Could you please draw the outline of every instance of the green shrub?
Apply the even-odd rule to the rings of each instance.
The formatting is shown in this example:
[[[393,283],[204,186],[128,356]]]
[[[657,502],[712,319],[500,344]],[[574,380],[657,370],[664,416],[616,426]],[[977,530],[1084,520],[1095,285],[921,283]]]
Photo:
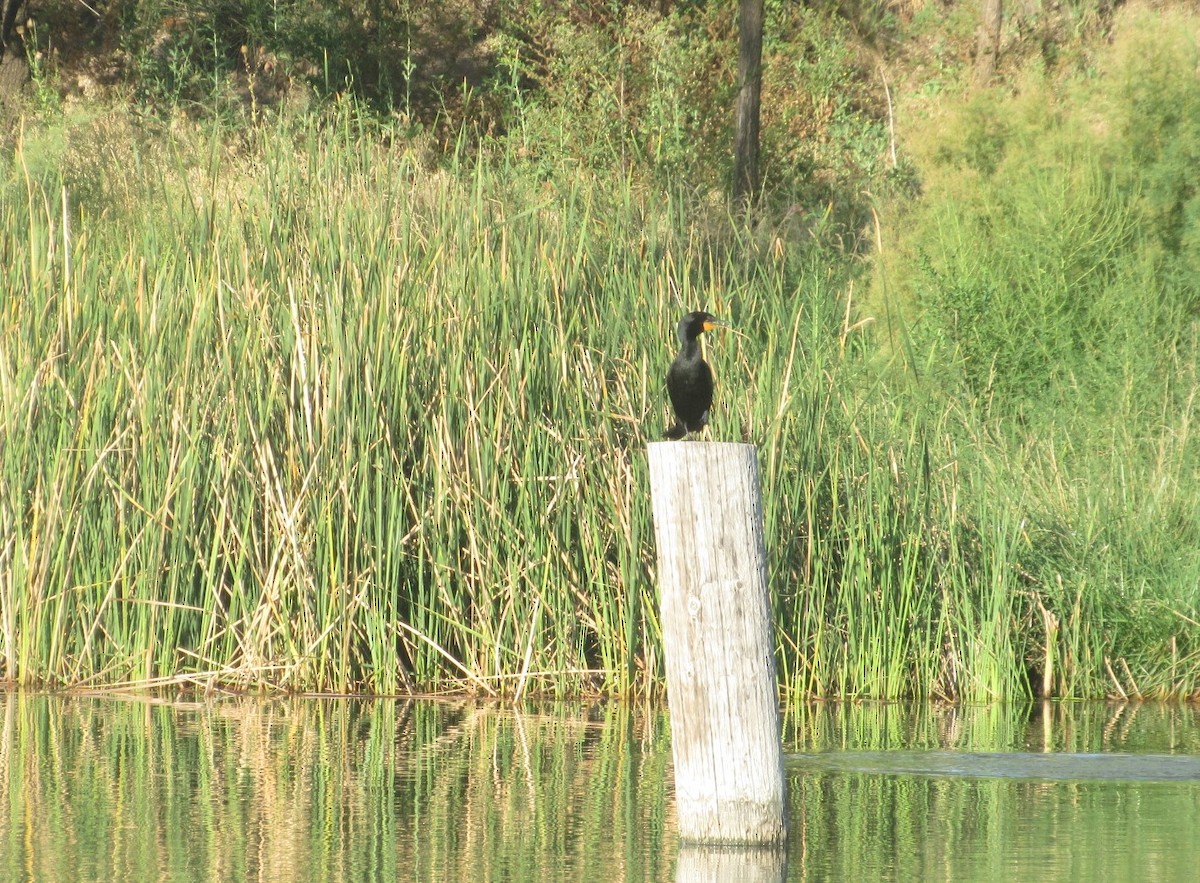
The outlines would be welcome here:
[[[1197,507],[1188,476],[1200,465],[1200,451],[1190,428],[1196,416],[1199,320],[1195,164],[1200,145],[1197,36],[1200,20],[1189,14],[1132,13],[1117,20],[1112,47],[1095,55],[1100,74],[1053,79],[1039,68],[1022,76],[1014,89],[984,91],[944,106],[944,116],[909,138],[923,178],[924,197],[885,222],[897,240],[880,258],[896,339],[910,341],[904,358],[919,378],[919,394],[956,400],[968,411],[970,469],[987,506],[1014,513],[1022,527],[1014,553],[1023,627],[1040,633],[1045,658],[1026,659],[1031,671],[1050,672],[1054,690],[1153,692],[1179,689],[1169,672],[1147,660],[1196,658],[1199,557],[1195,550]]]
[[[1163,359],[1186,339],[1198,306],[1196,195],[1193,171],[1200,147],[1200,124],[1193,122],[1200,90],[1190,73],[1199,59],[1193,41],[1159,40],[1132,24],[1115,48],[1104,79],[1079,81],[1065,89],[1035,74],[1027,77],[1017,96],[989,90],[951,110],[934,143],[914,141],[924,159],[926,195],[906,220],[900,285],[913,300],[908,319],[926,345],[936,346],[972,395],[985,398],[1002,414],[1024,413],[1032,403],[1057,405],[1057,398],[1083,390],[1101,410],[1134,404],[1120,391],[1132,383],[1139,394],[1151,391],[1169,362]]]

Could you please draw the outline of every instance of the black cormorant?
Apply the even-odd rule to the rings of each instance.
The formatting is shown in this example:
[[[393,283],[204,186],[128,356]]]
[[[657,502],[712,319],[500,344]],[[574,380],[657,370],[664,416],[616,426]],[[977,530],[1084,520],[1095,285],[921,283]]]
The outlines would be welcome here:
[[[666,380],[669,396],[678,421],[664,432],[665,439],[680,440],[690,433],[700,431],[708,422],[713,397],[714,383],[711,368],[702,358],[698,336],[722,324],[715,317],[705,311],[693,311],[684,316],[677,325],[677,334],[681,347],[668,371]]]

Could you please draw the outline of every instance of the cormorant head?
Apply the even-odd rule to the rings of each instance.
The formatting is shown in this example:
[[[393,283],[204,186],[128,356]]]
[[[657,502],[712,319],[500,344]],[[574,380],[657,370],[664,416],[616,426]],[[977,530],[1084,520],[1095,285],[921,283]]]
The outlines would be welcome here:
[[[681,344],[696,340],[699,335],[721,325],[720,321],[710,314],[704,311],[693,311],[685,315],[677,325],[677,336]]]

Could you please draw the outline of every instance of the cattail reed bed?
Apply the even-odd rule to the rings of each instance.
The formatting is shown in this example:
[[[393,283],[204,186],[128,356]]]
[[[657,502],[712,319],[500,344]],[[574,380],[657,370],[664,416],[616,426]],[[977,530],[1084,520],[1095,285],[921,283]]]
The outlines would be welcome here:
[[[40,168],[32,135],[6,161],[0,210],[0,657],[5,681],[83,687],[130,684],[381,693],[454,689],[494,695],[653,692],[662,677],[644,447],[668,421],[662,380],[679,314],[707,307],[740,331],[709,343],[719,390],[712,437],[756,442],[763,466],[782,686],[794,696],[929,696],[972,700],[1022,695],[1192,694],[1200,666],[1196,620],[1168,581],[1140,579],[1137,561],[1104,561],[1112,580],[1098,584],[1079,535],[1096,502],[1040,494],[1079,480],[1055,471],[1054,451],[1018,449],[994,436],[973,404],[939,399],[882,367],[871,323],[853,300],[858,261],[829,248],[787,242],[630,176],[594,176],[569,166],[532,165],[504,151],[429,160],[415,147],[344,108],[317,119],[282,119],[247,132],[185,127],[121,141],[90,131],[113,160],[102,175],[80,162]],[[1104,600],[1112,585],[1148,595],[1170,630],[1159,634]],[[1180,468],[1195,444],[1172,429],[1157,467]]]

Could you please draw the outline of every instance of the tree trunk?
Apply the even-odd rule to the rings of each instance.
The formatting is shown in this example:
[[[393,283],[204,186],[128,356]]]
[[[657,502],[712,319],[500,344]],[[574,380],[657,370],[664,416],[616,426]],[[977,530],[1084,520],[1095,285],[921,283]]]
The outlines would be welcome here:
[[[977,85],[987,86],[993,75],[999,55],[1002,20],[1002,0],[982,0],[982,19],[978,34],[975,79]]]
[[[17,115],[18,97],[29,80],[28,66],[22,42],[15,32],[15,25],[19,9],[25,0],[0,0],[0,141],[7,135],[9,126]]]
[[[6,50],[11,46],[18,45],[14,40],[15,35],[14,31],[18,13],[25,0],[0,0],[0,59],[4,56]]]
[[[739,72],[736,120],[733,194],[735,202],[745,204],[752,200],[759,187],[758,160],[762,66],[761,62],[764,12],[764,0],[740,0],[739,31]]]

